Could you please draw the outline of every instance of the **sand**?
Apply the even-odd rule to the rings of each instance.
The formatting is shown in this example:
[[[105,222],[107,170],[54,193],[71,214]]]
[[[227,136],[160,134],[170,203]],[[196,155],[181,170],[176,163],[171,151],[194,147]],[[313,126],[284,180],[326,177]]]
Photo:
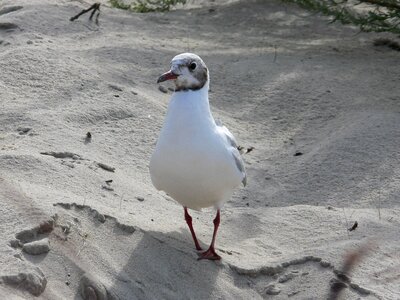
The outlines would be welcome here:
[[[400,155],[399,52],[372,45],[375,38],[388,35],[359,32],[356,28],[328,23],[328,19],[277,1],[191,1],[187,7],[166,13],[135,14],[110,8],[104,0],[98,26],[85,15],[72,23],[68,19],[93,3],[88,1],[5,0],[0,2],[0,294],[3,299],[212,299],[328,299],[333,287],[342,288],[342,299],[400,299],[400,293],[400,180]],[[155,83],[159,75],[168,70],[170,58],[186,50],[199,54],[209,67],[211,78],[211,104],[214,115],[228,127],[243,147],[255,147],[244,158],[248,174],[248,186],[240,189],[223,207],[216,249],[222,256],[221,262],[199,261],[183,216],[183,208],[152,186],[147,164],[161,127],[171,93],[166,83],[162,92]],[[210,243],[215,210],[209,209],[193,213],[195,228],[203,246]],[[345,277],[344,264],[351,254],[358,259]],[[357,221],[356,230],[347,231]]]

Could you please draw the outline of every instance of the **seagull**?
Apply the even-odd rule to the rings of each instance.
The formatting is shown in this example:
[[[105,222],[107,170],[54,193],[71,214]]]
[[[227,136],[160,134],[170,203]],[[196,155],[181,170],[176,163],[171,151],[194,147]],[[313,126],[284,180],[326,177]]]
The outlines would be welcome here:
[[[208,68],[198,55],[190,53],[183,53],[172,58],[170,71],[163,74],[158,78],[157,83],[173,80],[175,84],[175,90],[170,100],[165,120],[149,164],[151,179],[155,188],[166,193],[183,206],[184,210],[184,217],[192,236],[197,251],[203,250],[200,245],[196,236],[188,209],[197,210],[213,206],[218,210],[214,221],[214,229],[211,243],[207,251],[199,253],[199,259],[219,260],[222,258],[215,252],[215,242],[220,220],[220,209],[223,203],[230,198],[235,188],[241,184],[246,185],[247,178],[243,161],[237,147],[236,139],[227,128],[214,120],[210,108],[208,96],[210,79]]]

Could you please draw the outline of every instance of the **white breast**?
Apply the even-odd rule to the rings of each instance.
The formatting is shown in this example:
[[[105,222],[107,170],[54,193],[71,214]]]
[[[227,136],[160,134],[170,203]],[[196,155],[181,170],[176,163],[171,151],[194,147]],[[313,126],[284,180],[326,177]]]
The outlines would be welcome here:
[[[193,209],[199,209],[211,206],[217,206],[230,197],[235,187],[239,185],[243,177],[242,173],[237,169],[232,153],[231,145],[227,142],[225,137],[219,132],[210,111],[208,100],[208,86],[196,91],[187,91],[174,93],[170,102],[165,122],[150,162],[150,171],[152,182],[157,189],[164,191],[184,206]]]

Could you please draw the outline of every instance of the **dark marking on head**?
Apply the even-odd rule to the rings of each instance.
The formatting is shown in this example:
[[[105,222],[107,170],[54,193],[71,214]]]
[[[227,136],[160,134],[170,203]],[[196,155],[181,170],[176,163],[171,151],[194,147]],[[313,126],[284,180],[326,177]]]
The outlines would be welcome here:
[[[208,70],[205,64],[201,58],[197,55],[190,53],[183,53],[174,57],[171,63],[171,69],[175,74],[179,74],[175,81],[175,91],[185,91],[190,90],[195,91],[201,89],[208,83],[209,79]]]
[[[190,83],[186,81],[177,82],[176,86],[175,91],[185,91],[190,90],[195,91],[200,89],[204,87],[208,80],[208,71],[207,67],[205,67],[200,70],[194,70],[192,71],[193,77],[197,79],[199,83]]]

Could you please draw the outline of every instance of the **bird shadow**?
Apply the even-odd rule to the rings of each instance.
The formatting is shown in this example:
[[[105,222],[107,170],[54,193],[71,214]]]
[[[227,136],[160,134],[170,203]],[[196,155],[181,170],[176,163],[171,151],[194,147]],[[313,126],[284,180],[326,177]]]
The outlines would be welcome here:
[[[223,267],[219,262],[209,261],[198,261],[196,251],[191,242],[185,234],[176,231],[166,233],[154,231],[141,232],[143,235],[123,268],[115,278],[115,281],[106,289],[113,295],[118,295],[114,298],[121,299],[192,299],[195,294],[196,298],[207,299],[212,298],[213,293],[218,274]]]

